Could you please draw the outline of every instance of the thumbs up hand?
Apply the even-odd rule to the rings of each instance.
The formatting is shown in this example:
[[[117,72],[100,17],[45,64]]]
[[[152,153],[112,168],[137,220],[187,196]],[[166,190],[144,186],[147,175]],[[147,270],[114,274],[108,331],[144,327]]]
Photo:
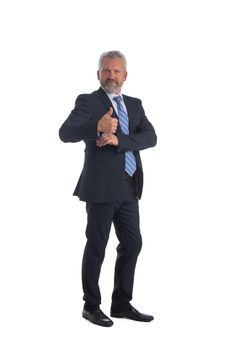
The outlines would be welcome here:
[[[117,119],[112,117],[113,109],[114,108],[110,107],[109,111],[100,119],[98,123],[97,130],[99,132],[107,133],[111,133],[113,134],[115,133],[117,129],[118,121]]]

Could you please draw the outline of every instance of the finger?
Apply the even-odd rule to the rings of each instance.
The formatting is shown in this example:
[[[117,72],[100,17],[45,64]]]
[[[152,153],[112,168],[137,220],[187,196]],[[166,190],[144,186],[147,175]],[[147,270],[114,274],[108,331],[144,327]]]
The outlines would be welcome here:
[[[117,127],[118,123],[118,121],[115,117],[112,122],[112,126]]]
[[[98,142],[96,142],[99,147],[100,147],[104,144],[105,140],[103,136],[98,140],[96,141]]]
[[[100,139],[98,140],[101,141],[107,137],[108,134],[109,136],[109,133],[106,133],[102,134]]]
[[[102,143],[104,140],[108,140],[111,139],[113,134],[111,133],[113,132],[109,132],[107,133],[103,133],[99,139],[98,138],[96,142],[98,143]]]
[[[111,141],[111,136],[107,135],[106,137],[101,140],[100,141],[99,145],[102,146],[104,146],[110,143]]]
[[[106,143],[106,141],[107,143],[110,138],[111,137],[107,136],[103,138],[100,142],[102,144]]]
[[[103,147],[105,145],[104,141],[102,141],[98,143],[97,146],[99,147]]]
[[[102,146],[104,146],[110,144],[112,142],[108,139],[106,140],[104,140],[102,144]]]
[[[98,147],[102,147],[102,142],[100,141],[96,143]]]

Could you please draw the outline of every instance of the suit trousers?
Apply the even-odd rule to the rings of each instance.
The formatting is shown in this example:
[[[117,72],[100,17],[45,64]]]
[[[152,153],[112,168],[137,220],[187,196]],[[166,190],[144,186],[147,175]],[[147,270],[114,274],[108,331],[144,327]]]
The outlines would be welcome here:
[[[139,224],[139,215],[138,200],[136,199],[135,190],[134,179],[125,174],[125,197],[113,203],[95,203],[91,202],[86,204],[87,214],[87,221],[86,234],[87,240],[83,255],[82,270],[82,281],[84,294],[83,298],[85,302],[84,307],[87,310],[92,311],[98,308],[101,303],[101,295],[99,285],[99,278],[107,244],[112,223],[113,223],[119,243],[117,247],[117,257],[115,265],[114,286],[112,297],[112,310],[119,311],[127,308],[132,297],[134,279],[134,275],[137,259],[142,246],[142,241]]]

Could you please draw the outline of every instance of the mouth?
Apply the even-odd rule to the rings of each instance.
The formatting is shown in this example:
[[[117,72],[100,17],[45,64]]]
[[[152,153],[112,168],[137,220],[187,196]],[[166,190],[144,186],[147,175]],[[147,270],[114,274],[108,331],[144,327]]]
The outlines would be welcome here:
[[[117,84],[117,82],[115,80],[109,79],[105,82],[108,84],[114,83]]]

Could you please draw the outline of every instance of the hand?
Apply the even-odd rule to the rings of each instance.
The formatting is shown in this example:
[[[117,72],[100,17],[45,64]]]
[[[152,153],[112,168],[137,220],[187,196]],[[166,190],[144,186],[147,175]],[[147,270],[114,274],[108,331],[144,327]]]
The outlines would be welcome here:
[[[100,119],[98,123],[97,130],[99,132],[107,133],[111,133],[113,134],[115,133],[117,129],[118,121],[117,119],[112,117],[113,109],[114,108],[110,107],[109,111]]]
[[[102,134],[100,138],[96,141],[97,146],[100,147],[108,145],[111,145],[118,146],[118,139],[114,134],[110,133],[104,133],[106,134]]]

